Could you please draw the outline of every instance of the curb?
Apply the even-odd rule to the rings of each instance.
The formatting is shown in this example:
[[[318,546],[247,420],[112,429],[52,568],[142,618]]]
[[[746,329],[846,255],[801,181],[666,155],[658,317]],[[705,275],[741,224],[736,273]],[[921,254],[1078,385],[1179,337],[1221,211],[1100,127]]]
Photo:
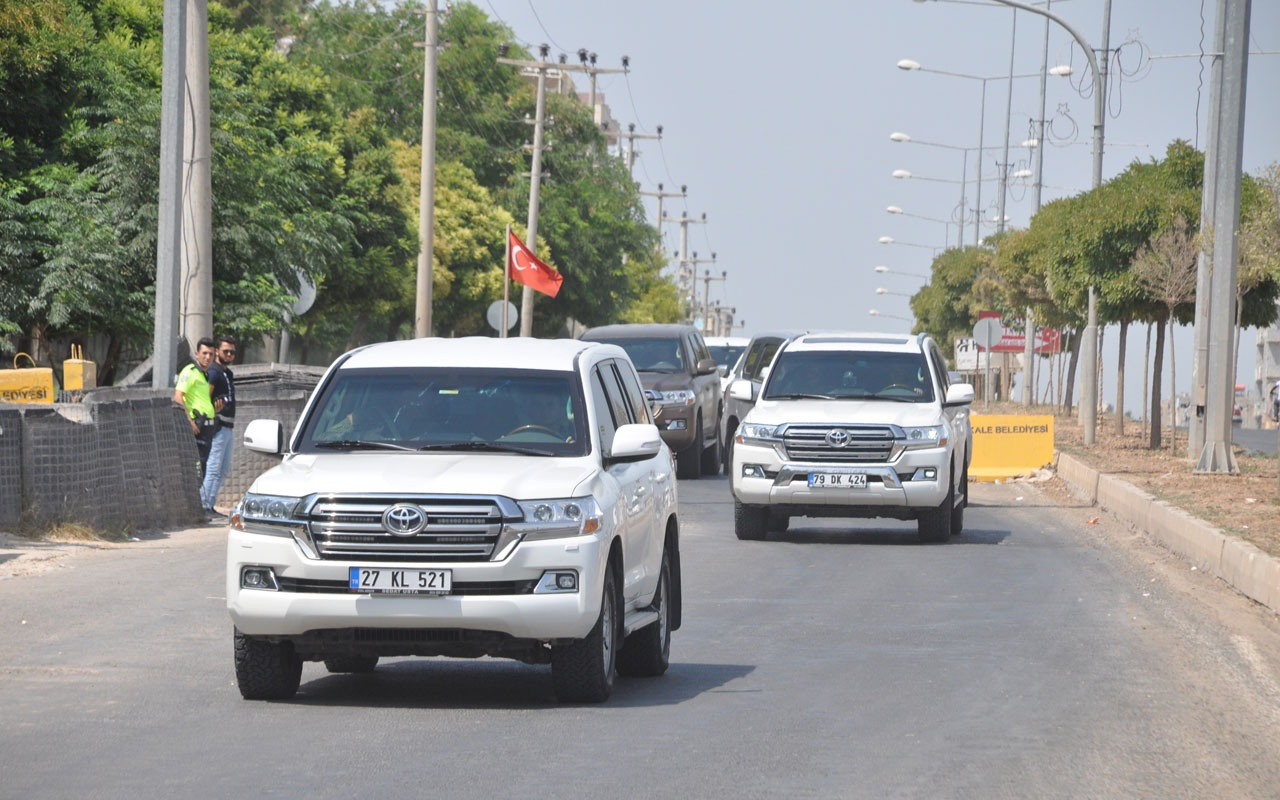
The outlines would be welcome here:
[[[1055,452],[1055,472],[1078,495],[1127,522],[1155,539],[1169,550],[1183,557],[1202,570],[1224,581],[1238,592],[1280,614],[1280,562],[1251,544],[1225,534],[1220,530],[1151,496],[1137,487],[1088,467],[1070,455]]]

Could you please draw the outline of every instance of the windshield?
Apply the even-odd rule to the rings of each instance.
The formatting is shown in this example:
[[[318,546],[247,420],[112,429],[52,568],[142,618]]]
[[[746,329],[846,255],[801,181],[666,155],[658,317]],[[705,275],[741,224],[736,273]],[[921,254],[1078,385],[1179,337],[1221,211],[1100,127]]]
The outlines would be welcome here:
[[[792,351],[782,350],[773,365],[762,396],[767,399],[800,399],[810,397],[837,399],[870,399],[920,403],[934,401],[933,385],[925,358],[922,354],[855,351]]]
[[[657,372],[680,373],[687,371],[679,338],[623,338],[598,340],[619,346],[626,352],[638,371],[645,372]]]
[[[307,419],[299,451],[304,452],[343,450],[379,450],[509,452],[537,455],[580,456],[588,452],[585,413],[575,374],[567,372],[469,369],[341,369],[326,386]]]

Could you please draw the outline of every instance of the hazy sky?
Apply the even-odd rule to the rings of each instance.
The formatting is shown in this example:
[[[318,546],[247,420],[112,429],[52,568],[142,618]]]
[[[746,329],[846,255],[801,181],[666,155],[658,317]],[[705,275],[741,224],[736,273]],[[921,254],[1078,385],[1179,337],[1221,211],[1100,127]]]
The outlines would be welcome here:
[[[1044,17],[980,2],[889,0],[798,0],[788,3],[724,0],[475,0],[492,17],[504,21],[531,50],[546,41],[553,54],[595,51],[601,66],[618,66],[622,55],[630,56],[630,75],[600,75],[597,83],[616,120],[648,134],[663,125],[662,141],[640,140],[633,174],[645,192],[688,185],[688,203],[667,199],[664,214],[707,215],[708,224],[689,226],[689,248],[703,258],[716,251],[717,264],[698,266],[728,277],[711,283],[711,299],[736,308],[742,332],[801,326],[899,331],[909,328],[908,296],[920,287],[936,248],[956,241],[961,177],[968,176],[967,205],[974,208],[980,126],[984,149],[982,199],[987,220],[997,217],[997,163],[1009,163],[1010,173],[1035,166],[1024,143],[1041,114],[1039,78],[1016,78],[1008,99],[1010,66],[1015,75],[1040,72],[1045,50]],[[1184,139],[1204,150],[1210,63],[1197,55],[1212,48],[1217,0],[1111,0],[1110,47],[1115,50],[1105,129],[1104,180],[1136,160],[1160,159],[1171,140]],[[1093,100],[1077,91],[1088,64],[1068,32],[1054,23],[1048,33],[1048,63],[1074,66],[1074,78],[1049,77],[1043,116],[1052,126],[1044,151],[1042,203],[1090,188]],[[1249,172],[1280,159],[1280,2],[1261,0],[1252,7],[1244,166]],[[1051,9],[1101,49],[1105,0],[1052,0]],[[1006,198],[1007,225],[1025,228],[1034,208],[1030,181],[1011,179]],[[1190,385],[1191,330],[1177,335],[1179,391]],[[1145,334],[1132,331],[1128,372],[1139,381]],[[1245,334],[1239,381],[1252,381],[1254,338]],[[1114,376],[1114,328],[1104,334],[1104,372]],[[902,58],[968,78],[897,69]],[[668,253],[678,248],[678,226],[663,226]],[[1137,387],[1127,388],[1126,406],[1135,408],[1142,398]],[[912,143],[891,142],[894,131],[911,135]],[[1113,381],[1103,379],[1103,397],[1113,399]],[[912,179],[893,178],[894,170],[908,170]],[[973,242],[972,224],[964,229],[964,242]],[[1010,151],[1004,161],[1006,119]]]

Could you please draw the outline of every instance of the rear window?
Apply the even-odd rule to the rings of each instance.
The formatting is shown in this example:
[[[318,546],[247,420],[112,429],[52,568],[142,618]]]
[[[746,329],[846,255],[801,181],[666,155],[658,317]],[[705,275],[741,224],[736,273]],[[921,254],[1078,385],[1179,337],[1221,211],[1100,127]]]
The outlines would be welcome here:
[[[592,339],[619,346],[625,351],[638,371],[653,372],[682,373],[688,371],[679,338],[633,338],[628,337],[612,339]]]

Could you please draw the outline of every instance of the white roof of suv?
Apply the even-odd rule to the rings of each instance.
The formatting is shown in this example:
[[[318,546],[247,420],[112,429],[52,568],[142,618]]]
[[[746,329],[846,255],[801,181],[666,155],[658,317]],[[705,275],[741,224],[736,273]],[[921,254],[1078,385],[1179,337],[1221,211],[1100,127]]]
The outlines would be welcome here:
[[[616,346],[573,339],[538,339],[526,337],[505,338],[479,337],[457,338],[422,338],[381,343],[360,348],[352,352],[342,364],[342,368],[372,368],[430,366],[437,367],[512,368],[574,371],[578,356],[586,350],[608,348],[609,356],[624,357],[624,352]]]
[[[852,347],[864,351],[920,353],[922,349],[919,337],[912,335],[869,332],[823,332],[805,334],[794,339],[786,345],[787,351],[847,350]]]

